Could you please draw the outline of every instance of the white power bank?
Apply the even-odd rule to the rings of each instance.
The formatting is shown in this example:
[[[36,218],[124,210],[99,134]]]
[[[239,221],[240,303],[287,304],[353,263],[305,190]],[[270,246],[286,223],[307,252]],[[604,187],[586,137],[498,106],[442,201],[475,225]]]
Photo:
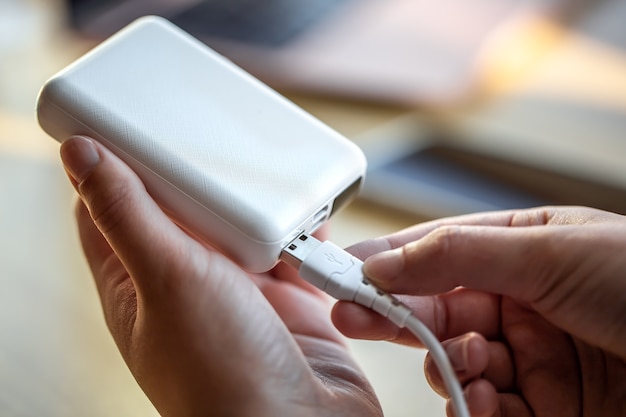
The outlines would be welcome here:
[[[145,17],[133,23],[51,78],[40,91],[37,110],[40,126],[59,142],[78,134],[91,136],[110,149],[134,169],[155,199],[182,227],[216,247],[252,273],[266,271],[277,263],[283,247],[301,232],[312,233],[334,212],[358,193],[366,167],[365,158],[358,147],[221,56],[165,20],[157,17]]]

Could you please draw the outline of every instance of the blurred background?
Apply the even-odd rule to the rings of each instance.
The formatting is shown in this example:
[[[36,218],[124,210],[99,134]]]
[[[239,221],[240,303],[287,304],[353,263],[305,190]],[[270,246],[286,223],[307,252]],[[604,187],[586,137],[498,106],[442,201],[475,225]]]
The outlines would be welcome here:
[[[491,209],[527,207],[542,204],[584,204],[626,214],[626,9],[625,0],[315,0],[301,3],[287,0],[117,0],[0,0],[0,309],[0,414],[4,416],[157,415],[123,364],[104,325],[95,292],[78,243],[72,217],[73,193],[58,159],[58,145],[40,130],[35,119],[36,96],[46,79],[124,25],[144,14],[158,14],[170,19],[275,88],[362,147],[369,158],[369,173],[362,196],[333,220],[333,241],[344,246],[432,218]],[[350,342],[353,349],[380,396],[387,416],[445,415],[443,401],[429,390],[421,372],[424,352],[384,343]]]

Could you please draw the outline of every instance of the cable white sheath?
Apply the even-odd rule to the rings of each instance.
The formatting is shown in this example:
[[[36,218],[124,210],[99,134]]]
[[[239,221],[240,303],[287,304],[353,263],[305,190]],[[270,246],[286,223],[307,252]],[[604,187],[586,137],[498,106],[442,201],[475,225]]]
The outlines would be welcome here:
[[[395,297],[376,288],[367,280],[362,271],[363,262],[329,241],[321,242],[306,234],[301,234],[283,249],[282,260],[298,269],[301,277],[337,299],[351,301],[372,309],[387,318],[399,327],[405,327],[415,335],[430,352],[433,359],[439,370],[450,395],[456,417],[471,417],[463,395],[462,389],[444,349],[432,332],[403,304]]]
[[[410,330],[426,347],[429,351],[442,376],[451,399],[456,416],[461,417],[471,417],[464,397],[462,388],[455,374],[448,357],[443,347],[434,335],[415,315],[410,315],[406,321],[406,328]]]

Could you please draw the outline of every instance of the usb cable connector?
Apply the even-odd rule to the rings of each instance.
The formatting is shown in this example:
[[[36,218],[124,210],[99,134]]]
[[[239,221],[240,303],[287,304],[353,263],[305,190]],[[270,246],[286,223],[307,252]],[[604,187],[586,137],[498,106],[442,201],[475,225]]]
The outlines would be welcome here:
[[[307,281],[338,300],[351,301],[371,309],[388,318],[398,326],[403,327],[407,318],[412,312],[394,297],[376,288],[365,277],[362,271],[363,262],[329,241],[322,242],[307,234],[303,233],[298,236],[283,249],[280,259],[298,269],[300,276]]]
[[[305,233],[300,233],[297,237],[290,242],[283,250],[280,257],[280,260],[299,270],[301,265],[307,258],[322,242],[315,238]]]

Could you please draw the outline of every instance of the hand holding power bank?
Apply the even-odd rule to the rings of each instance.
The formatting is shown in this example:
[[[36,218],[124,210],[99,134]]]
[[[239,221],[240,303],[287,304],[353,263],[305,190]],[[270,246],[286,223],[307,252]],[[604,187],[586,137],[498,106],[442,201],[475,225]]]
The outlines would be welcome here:
[[[60,142],[74,135],[91,136],[117,154],[142,178],[148,190],[164,209],[183,227],[215,246],[247,270],[257,272],[269,270],[277,261],[284,246],[301,232],[312,233],[337,209],[357,193],[365,170],[365,158],[356,146],[215,52],[163,19],[149,16],[135,22],[50,79],[41,90],[38,105],[38,118],[43,129]]]

